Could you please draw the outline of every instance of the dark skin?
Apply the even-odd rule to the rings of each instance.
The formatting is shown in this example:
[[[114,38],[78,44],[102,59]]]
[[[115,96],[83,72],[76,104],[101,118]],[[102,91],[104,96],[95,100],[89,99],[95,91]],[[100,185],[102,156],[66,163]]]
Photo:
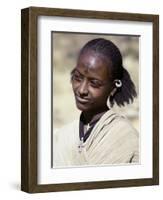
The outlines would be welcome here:
[[[93,117],[93,116],[97,114],[105,111],[108,110],[107,103],[107,99],[112,89],[110,66],[111,66],[111,61],[105,58],[101,55],[96,53],[90,50],[86,52],[79,56],[78,60],[77,65],[73,71],[72,74],[72,86],[76,102],[76,105],[78,109],[82,111],[85,119],[87,123],[89,123]]]

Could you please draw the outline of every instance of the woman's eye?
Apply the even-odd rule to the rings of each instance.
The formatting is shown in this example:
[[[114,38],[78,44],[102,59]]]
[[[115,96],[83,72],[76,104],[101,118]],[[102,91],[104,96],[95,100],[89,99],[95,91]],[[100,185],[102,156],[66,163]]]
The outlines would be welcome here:
[[[97,88],[101,87],[101,84],[99,82],[95,81],[91,81],[90,83],[92,87]]]
[[[82,77],[76,74],[74,74],[73,77],[74,80],[78,81],[82,81]]]

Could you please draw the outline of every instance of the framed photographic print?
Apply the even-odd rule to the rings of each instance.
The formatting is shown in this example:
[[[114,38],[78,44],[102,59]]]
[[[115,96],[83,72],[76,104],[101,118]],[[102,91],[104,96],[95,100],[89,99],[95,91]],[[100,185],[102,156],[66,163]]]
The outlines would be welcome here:
[[[22,190],[29,193],[44,192],[122,187],[155,185],[159,185],[159,16],[150,14],[125,13],[51,8],[28,7],[21,11],[21,104],[21,186]]]

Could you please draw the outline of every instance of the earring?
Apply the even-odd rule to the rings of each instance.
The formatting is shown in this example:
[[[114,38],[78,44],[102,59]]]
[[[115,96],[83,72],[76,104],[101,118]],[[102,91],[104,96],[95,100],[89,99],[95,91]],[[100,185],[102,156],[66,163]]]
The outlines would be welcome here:
[[[117,88],[123,87],[122,86],[122,81],[118,79],[116,79],[115,81],[114,79],[115,85]]]
[[[107,105],[109,109],[112,107],[111,104],[111,96],[109,94],[107,101]]]
[[[114,79],[115,85],[117,87],[113,88],[113,89],[110,93],[109,97],[108,95],[107,105],[110,109],[112,107],[111,103],[111,99],[114,95],[116,93],[117,89],[118,88],[122,87],[122,81],[118,79],[116,79],[115,81]]]
[[[109,97],[114,96],[115,92],[116,94],[117,88],[115,88],[111,91],[110,95],[111,96]]]
[[[113,89],[110,94],[109,97],[115,96],[113,95],[116,93],[117,89],[118,88],[122,87],[122,81],[118,79],[116,79],[115,81],[114,79],[115,85],[117,87],[113,88]]]
[[[115,88],[110,92],[110,96],[109,94],[107,101],[107,105],[110,109],[112,107],[111,100],[112,96],[113,97],[117,90],[117,88]]]

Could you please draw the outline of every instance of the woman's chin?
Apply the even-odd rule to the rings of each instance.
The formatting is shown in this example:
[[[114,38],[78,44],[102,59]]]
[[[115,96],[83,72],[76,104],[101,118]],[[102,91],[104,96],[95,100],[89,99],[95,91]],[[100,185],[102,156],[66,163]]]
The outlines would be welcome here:
[[[89,104],[82,104],[78,102],[76,102],[76,106],[80,111],[85,112],[99,113],[105,110],[106,110],[110,109],[106,106],[97,108],[99,107],[96,106],[96,107]]]
[[[79,103],[76,103],[76,107],[81,111],[89,111],[90,109],[88,105]]]

